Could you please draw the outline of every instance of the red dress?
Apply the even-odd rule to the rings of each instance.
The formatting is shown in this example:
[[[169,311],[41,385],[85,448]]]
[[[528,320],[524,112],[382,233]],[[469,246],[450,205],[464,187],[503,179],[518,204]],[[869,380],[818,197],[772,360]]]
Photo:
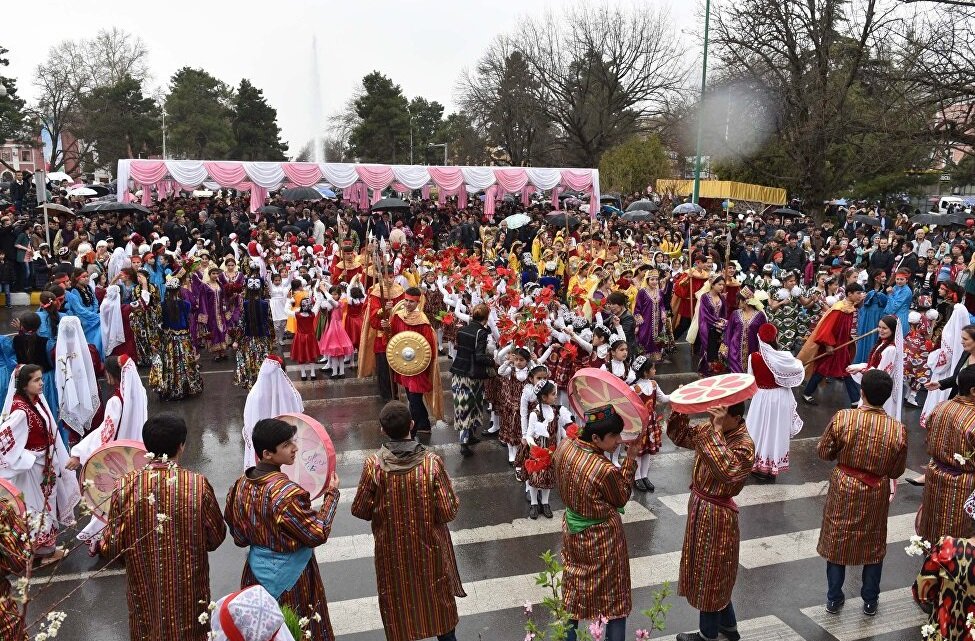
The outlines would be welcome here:
[[[662,437],[662,432],[661,417],[656,414],[656,394],[657,384],[653,381],[653,390],[651,394],[647,395],[643,393],[638,385],[634,385],[632,388],[637,394],[648,410],[650,419],[641,432],[639,439],[639,456],[650,454],[656,454],[659,450]]]
[[[130,322],[131,305],[124,303],[121,307],[121,312],[123,321],[124,335],[125,341],[113,349],[110,355],[115,356],[128,355],[134,362],[137,358],[136,347],[134,335]]]
[[[299,312],[295,313],[296,329],[291,350],[291,360],[298,364],[316,363],[321,356],[318,343],[315,337],[315,314]]]
[[[354,347],[358,350],[364,321],[365,305],[365,301],[359,303],[355,303],[350,300],[346,309],[344,321],[344,327]]]

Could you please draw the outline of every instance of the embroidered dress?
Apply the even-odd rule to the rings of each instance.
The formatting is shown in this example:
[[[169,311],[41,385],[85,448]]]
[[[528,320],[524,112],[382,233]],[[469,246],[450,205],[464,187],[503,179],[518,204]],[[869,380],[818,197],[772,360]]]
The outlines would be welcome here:
[[[657,402],[669,402],[669,395],[663,394],[655,381],[639,379],[632,387],[648,410],[650,418],[643,428],[637,442],[638,456],[658,453],[662,441],[662,431],[663,419],[657,412]]]
[[[523,370],[514,370],[507,376],[501,377],[499,395],[499,405],[495,410],[499,418],[500,424],[499,440],[507,445],[517,446],[521,444],[522,434],[520,413],[521,397],[527,375],[527,368]]]
[[[927,338],[925,322],[922,318],[921,324],[915,326],[904,339],[904,359],[905,381],[910,389],[914,392],[920,391],[925,384],[931,380],[931,370],[926,363],[934,345]]]
[[[271,351],[275,337],[269,301],[265,300],[246,299],[236,332],[240,336],[237,339],[238,347],[235,355],[236,361],[234,385],[247,389],[251,388],[256,380],[262,364]],[[251,305],[257,309],[251,314]]]
[[[226,350],[229,344],[228,337],[229,325],[224,311],[225,297],[223,290],[218,284],[204,284],[199,293],[199,303],[200,313],[198,321],[206,331],[201,337],[205,335],[205,343],[208,349],[215,352]]]
[[[190,304],[184,300],[177,301],[179,314],[177,319],[168,323],[164,314],[162,321],[163,346],[160,352],[155,355],[149,377],[149,386],[157,392],[161,400],[178,400],[201,393],[203,388],[203,382],[199,367],[199,358],[190,338],[188,323],[190,312]]]
[[[710,293],[701,296],[699,303],[698,338],[699,361],[698,372],[705,376],[719,374],[723,368],[719,360],[719,350],[722,343],[723,334],[716,324],[724,319],[724,301],[719,299],[716,305]]]
[[[422,289],[424,298],[424,303],[423,310],[430,321],[431,326],[436,330],[441,329],[441,322],[437,315],[446,311],[446,307],[443,295],[436,286],[430,287],[424,285]]]
[[[741,309],[736,309],[731,314],[724,335],[724,346],[721,350],[726,352],[729,371],[733,373],[743,373],[747,371],[749,355],[758,350],[758,328],[768,321],[763,311],[751,312],[747,320]]]
[[[791,387],[781,385],[760,351],[754,351],[749,358],[747,373],[754,375],[758,390],[751,400],[745,419],[746,426],[755,446],[755,458],[753,471],[775,476],[789,470],[790,448],[790,438],[798,434],[803,425]],[[801,362],[793,358],[797,380],[788,381],[790,385],[796,386],[802,383],[802,369]],[[784,350],[778,350],[783,356],[790,354]],[[772,349],[766,344],[764,349]]]
[[[534,447],[542,448],[554,452],[559,439],[559,435],[565,426],[572,422],[572,417],[568,410],[560,406],[552,406],[543,404],[538,406],[529,414],[527,434],[534,440]],[[554,466],[550,463],[541,470],[530,470],[531,462],[526,463],[524,471],[526,481],[535,489],[552,489],[555,485]],[[531,457],[531,447],[527,453],[527,457]]]
[[[222,307],[224,322],[227,327],[236,327],[243,309],[243,295],[245,279],[245,275],[238,271],[231,274],[222,271],[218,276],[218,282],[223,295],[222,298]]]
[[[969,613],[975,611],[975,585],[970,578],[975,575],[975,546],[965,538],[946,536],[936,542],[932,542],[932,548],[915,581],[912,589],[914,598],[929,617],[928,624],[932,626],[943,641],[969,641],[971,637],[966,621]]]
[[[135,341],[136,351],[136,362],[141,367],[151,365],[153,355],[158,353],[160,349],[160,328],[161,318],[159,294],[151,284],[145,289],[140,285],[136,285],[133,292],[133,301],[131,305],[130,322]]]
[[[805,340],[808,334],[808,326],[801,331],[800,327],[801,305],[796,297],[792,297],[774,311],[769,306],[768,317],[768,322],[776,326],[778,333],[778,343],[781,349],[788,351],[792,351]]]
[[[635,309],[635,314],[642,317],[642,322],[638,328],[636,338],[644,353],[653,360],[660,360],[663,356],[664,350],[673,348],[673,337],[670,330],[670,321],[663,292],[659,289],[641,288],[636,298]]]

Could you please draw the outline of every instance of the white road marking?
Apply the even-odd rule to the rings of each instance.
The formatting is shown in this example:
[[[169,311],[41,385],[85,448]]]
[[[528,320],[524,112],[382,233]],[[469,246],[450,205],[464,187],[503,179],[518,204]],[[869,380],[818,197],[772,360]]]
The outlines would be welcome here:
[[[773,616],[765,616],[757,618],[738,621],[737,629],[743,638],[765,641],[804,641],[804,638],[777,617]],[[677,635],[670,635],[654,640],[657,641],[675,641]]]
[[[851,641],[885,634],[909,628],[915,628],[915,635],[906,638],[920,638],[920,627],[927,622],[927,617],[913,600],[910,588],[902,588],[880,593],[877,616],[865,616],[862,611],[863,602],[860,597],[848,598],[838,614],[830,614],[825,611],[825,605],[803,608],[801,612],[839,641]]]

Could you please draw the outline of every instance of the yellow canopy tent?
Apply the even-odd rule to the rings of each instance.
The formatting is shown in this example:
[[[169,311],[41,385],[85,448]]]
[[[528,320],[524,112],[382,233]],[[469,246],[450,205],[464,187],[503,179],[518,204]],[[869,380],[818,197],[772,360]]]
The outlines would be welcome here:
[[[700,198],[726,199],[781,206],[787,204],[787,195],[784,189],[731,181],[701,180],[699,194]],[[667,179],[657,179],[656,184],[656,191],[661,194],[670,191],[679,195],[689,194],[693,192],[693,180]]]

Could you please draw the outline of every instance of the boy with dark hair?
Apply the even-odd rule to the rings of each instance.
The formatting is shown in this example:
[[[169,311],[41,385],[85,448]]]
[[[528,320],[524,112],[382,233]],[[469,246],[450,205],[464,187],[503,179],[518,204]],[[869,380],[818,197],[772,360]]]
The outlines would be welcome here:
[[[282,472],[280,467],[294,463],[299,448],[294,441],[296,427],[280,419],[268,418],[255,423],[252,439],[259,462],[238,479],[229,491],[224,515],[237,547],[250,547],[241,580],[242,589],[260,583],[280,604],[289,606],[301,617],[310,617],[309,630],[313,641],[335,639],[328,614],[326,597],[313,548],[325,543],[330,533],[339,497],[338,478],[333,471],[320,511],[312,510],[310,494]],[[308,612],[309,604],[313,604],[318,612]]]
[[[578,620],[595,620],[602,616],[608,619],[605,641],[622,641],[625,637],[626,619],[632,608],[629,557],[619,511],[628,503],[636,471],[637,447],[629,447],[621,467],[617,469],[605,454],[612,454],[622,442],[623,420],[610,405],[587,411],[585,425],[578,438],[565,438],[556,450],[552,462],[559,493],[566,507],[563,529],[563,581],[566,609],[570,617],[570,629],[566,641],[575,641]]]
[[[375,541],[375,562],[380,610],[387,638],[391,641],[410,641],[436,636],[439,641],[456,641],[454,629],[459,621],[455,598],[466,596],[461,584],[447,524],[457,516],[459,502],[440,457],[409,437],[414,423],[409,408],[403,403],[393,401],[384,406],[379,418],[381,429],[391,440],[366,460],[352,508],[353,516],[370,522]]]
[[[182,468],[177,464],[185,446],[187,430],[184,420],[173,414],[159,414],[147,420],[143,428],[143,440],[148,451],[156,455],[146,467],[128,473],[119,480],[113,493],[100,551],[107,559],[123,556],[127,573],[130,638],[146,641],[168,641],[172,639],[205,641],[209,627],[199,621],[200,603],[210,602],[208,553],[217,549],[226,536],[226,530],[213,489],[203,475]]]
[[[677,446],[695,450],[695,455],[685,531],[680,564],[678,592],[699,612],[699,632],[677,634],[677,641],[714,641],[721,633],[729,641],[738,641],[737,621],[731,599],[737,573],[740,538],[737,507],[733,499],[742,489],[753,467],[754,459],[754,444],[747,430],[744,419],[744,402],[729,406],[718,406],[707,409],[711,420],[693,425],[686,414],[673,412],[668,422],[667,435]]]
[[[414,425],[414,432],[430,433],[431,429],[431,414],[438,419],[443,417],[443,393],[439,365],[437,339],[428,319],[421,307],[422,292],[417,287],[411,287],[404,292],[403,299],[396,307],[389,325],[391,338],[402,332],[409,331],[420,333],[429,345],[431,356],[430,363],[422,372],[412,375],[394,373],[393,377],[394,381],[405,388]]]

